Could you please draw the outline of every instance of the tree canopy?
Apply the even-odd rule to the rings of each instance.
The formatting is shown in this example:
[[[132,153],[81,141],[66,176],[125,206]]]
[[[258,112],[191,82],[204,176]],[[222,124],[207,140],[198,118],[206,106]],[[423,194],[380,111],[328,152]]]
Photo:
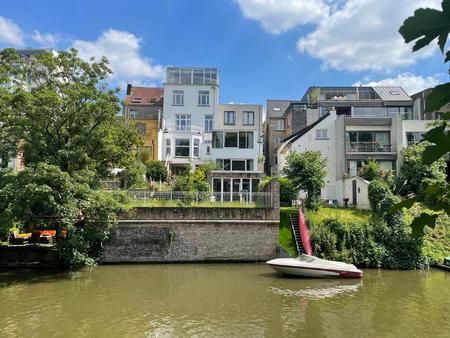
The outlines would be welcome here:
[[[133,155],[131,151],[135,145],[140,144],[140,137],[134,129],[126,125],[123,119],[117,116],[121,107],[117,89],[110,89],[106,80],[112,72],[105,57],[98,61],[86,62],[79,58],[76,50],[38,54],[30,60],[20,57],[14,49],[6,49],[0,52],[0,84],[10,84],[0,88],[0,155],[4,162],[16,155],[19,151],[23,151],[25,166],[35,166],[40,162],[56,165],[63,171],[70,174],[88,169],[93,171],[100,177],[105,176],[110,168],[117,166],[124,166],[132,161]]]

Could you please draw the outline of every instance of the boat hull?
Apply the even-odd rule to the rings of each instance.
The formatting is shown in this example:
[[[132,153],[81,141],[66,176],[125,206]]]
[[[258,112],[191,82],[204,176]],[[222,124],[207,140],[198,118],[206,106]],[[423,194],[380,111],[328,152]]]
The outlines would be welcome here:
[[[318,264],[310,264],[292,259],[277,259],[266,262],[266,264],[272,267],[276,271],[282,274],[287,275],[320,278],[362,278],[363,272],[354,266],[338,262],[333,262],[333,267],[330,264],[321,266]]]

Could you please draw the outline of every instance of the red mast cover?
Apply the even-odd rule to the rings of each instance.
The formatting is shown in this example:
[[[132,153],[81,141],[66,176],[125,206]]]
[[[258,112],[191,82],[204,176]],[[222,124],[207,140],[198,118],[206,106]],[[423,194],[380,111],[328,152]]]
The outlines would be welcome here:
[[[310,238],[310,234],[306,224],[303,212],[299,209],[299,229],[303,246],[305,250],[306,254],[312,256],[312,248]]]

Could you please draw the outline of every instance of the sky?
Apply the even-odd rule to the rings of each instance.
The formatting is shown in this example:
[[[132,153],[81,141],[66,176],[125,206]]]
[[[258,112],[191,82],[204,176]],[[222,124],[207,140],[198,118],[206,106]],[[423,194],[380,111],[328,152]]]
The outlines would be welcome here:
[[[9,1],[3,0],[0,7],[0,47],[65,49],[76,47],[83,58],[107,56],[114,74],[109,81],[124,90],[128,82],[137,85],[162,86],[165,66],[193,66],[218,67],[220,71],[220,99],[222,103],[265,103],[267,99],[300,99],[309,86],[400,85],[410,94],[449,80],[443,57],[435,42],[420,52],[411,53],[411,45],[406,45],[398,31],[401,23],[419,7],[440,8],[440,0],[189,0],[137,0],[133,1],[97,0],[58,1],[54,0],[25,0]]]

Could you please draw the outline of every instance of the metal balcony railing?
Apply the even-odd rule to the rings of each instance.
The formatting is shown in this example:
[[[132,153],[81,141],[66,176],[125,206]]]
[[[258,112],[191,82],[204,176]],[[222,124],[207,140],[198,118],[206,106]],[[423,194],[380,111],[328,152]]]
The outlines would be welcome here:
[[[392,145],[388,144],[381,144],[378,142],[347,142],[347,144],[346,148],[347,152],[392,152]]]
[[[199,126],[183,126],[169,125],[164,127],[164,131],[171,132],[185,132],[202,134],[203,132],[203,128]]]

